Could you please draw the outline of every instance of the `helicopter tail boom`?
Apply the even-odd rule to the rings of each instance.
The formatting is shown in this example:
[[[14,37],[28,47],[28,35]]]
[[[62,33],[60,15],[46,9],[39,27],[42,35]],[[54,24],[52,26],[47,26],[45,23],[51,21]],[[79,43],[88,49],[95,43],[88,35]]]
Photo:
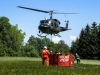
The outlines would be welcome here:
[[[63,27],[59,27],[61,28],[61,31],[71,30],[72,29],[68,29],[68,27],[69,21],[67,20],[68,21],[65,20],[66,23],[64,24],[67,26]]]

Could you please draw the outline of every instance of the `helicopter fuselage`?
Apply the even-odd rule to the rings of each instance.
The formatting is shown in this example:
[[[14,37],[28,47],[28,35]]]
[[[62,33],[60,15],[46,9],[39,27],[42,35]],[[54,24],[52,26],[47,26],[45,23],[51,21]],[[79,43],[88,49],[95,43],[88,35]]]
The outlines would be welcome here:
[[[60,25],[59,27],[60,23],[59,20],[55,19],[48,19],[46,20],[42,20],[41,19],[40,24],[38,28],[42,33],[51,34],[56,34],[60,32],[61,30]]]

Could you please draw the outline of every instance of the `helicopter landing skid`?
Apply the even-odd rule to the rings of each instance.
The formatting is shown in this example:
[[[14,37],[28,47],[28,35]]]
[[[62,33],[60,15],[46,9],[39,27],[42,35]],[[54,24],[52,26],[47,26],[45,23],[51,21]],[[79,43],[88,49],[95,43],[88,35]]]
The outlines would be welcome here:
[[[59,34],[54,34],[54,36],[62,37],[59,35]]]
[[[46,37],[47,35],[49,35],[48,33],[47,35],[44,36],[41,36],[42,33],[41,34],[37,34],[39,37]],[[53,34],[54,36],[62,37],[59,34]],[[51,35],[52,35],[52,34]]]

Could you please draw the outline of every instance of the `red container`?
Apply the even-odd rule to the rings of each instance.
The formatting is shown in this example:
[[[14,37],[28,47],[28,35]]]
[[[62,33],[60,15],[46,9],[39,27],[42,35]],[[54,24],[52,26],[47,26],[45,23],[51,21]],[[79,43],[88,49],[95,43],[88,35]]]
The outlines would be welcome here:
[[[71,55],[63,54],[65,55],[61,54],[52,54],[51,56],[50,54],[49,60],[49,64],[53,66],[57,65],[58,66],[65,66],[69,67],[73,66],[73,56]]]
[[[49,57],[49,65],[56,66],[58,63],[58,55],[56,54],[51,54]]]

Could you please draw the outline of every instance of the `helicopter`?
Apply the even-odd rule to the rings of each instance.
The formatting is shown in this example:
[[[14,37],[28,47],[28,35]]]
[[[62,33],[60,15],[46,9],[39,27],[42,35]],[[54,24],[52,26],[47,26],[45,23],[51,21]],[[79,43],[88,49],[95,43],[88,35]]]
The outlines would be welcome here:
[[[59,34],[59,32],[68,31],[66,30],[70,30],[72,29],[68,29],[69,20],[68,22],[68,20],[66,21],[65,19],[65,27],[60,26],[61,23],[60,22],[58,19],[55,19],[51,16],[54,14],[78,14],[76,13],[68,13],[56,12],[52,11],[54,10],[48,11],[46,11],[32,8],[25,7],[21,6],[17,6],[17,7],[30,10],[41,12],[45,13],[49,13],[50,14],[50,18],[48,19],[45,18],[44,20],[40,20],[40,23],[38,27],[39,31],[39,34],[36,34],[41,37],[45,37],[50,34],[52,35],[53,34],[55,36],[61,37]],[[42,36],[43,33],[47,34],[44,36]]]

